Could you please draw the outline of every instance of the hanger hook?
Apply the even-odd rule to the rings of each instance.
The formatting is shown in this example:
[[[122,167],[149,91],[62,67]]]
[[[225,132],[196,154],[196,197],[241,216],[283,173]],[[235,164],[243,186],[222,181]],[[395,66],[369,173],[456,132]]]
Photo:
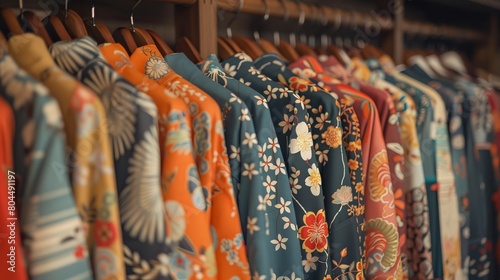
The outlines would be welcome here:
[[[96,27],[94,26],[96,26],[95,21],[95,0],[92,0],[91,3],[91,18],[92,26]]]
[[[284,22],[287,22],[289,18],[289,10],[285,2],[285,0],[280,0],[280,1],[282,4],[285,12],[284,15]]]
[[[263,19],[265,23],[269,18],[270,16],[270,10],[268,2],[268,0],[263,0],[265,7],[265,14]],[[254,33],[254,38],[256,42],[260,43],[260,35],[259,31],[256,30]]]
[[[132,32],[135,32],[134,17],[134,12],[137,7],[142,1],[143,0],[138,0],[134,5],[132,8],[130,15],[130,20]]]
[[[65,18],[67,18],[68,14],[68,0],[65,0]]]
[[[21,19],[23,19],[24,15],[23,17],[24,7],[23,0],[19,0],[19,7]]]
[[[302,6],[300,1],[299,0],[295,0],[296,5],[299,10],[299,24],[300,28],[305,22],[305,12]]]
[[[234,22],[240,13],[243,8],[244,4],[244,0],[239,0],[239,3],[238,8],[236,12],[229,22],[228,22],[226,30],[228,39],[229,38],[232,38],[232,31],[231,26]]]

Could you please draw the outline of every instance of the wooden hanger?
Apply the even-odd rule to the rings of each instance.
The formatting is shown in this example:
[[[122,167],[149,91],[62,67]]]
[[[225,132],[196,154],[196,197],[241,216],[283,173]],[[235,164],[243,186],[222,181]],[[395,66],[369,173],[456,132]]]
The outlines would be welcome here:
[[[176,50],[184,53],[193,63],[197,63],[203,60],[199,52],[189,39],[186,37],[182,37],[176,46]]]
[[[84,20],[84,24],[88,34],[99,44],[108,43],[115,43],[114,39],[111,34],[111,33],[105,25],[100,22],[96,22],[95,17],[95,1],[93,0],[91,2],[91,18],[89,19]]]
[[[297,60],[301,57],[300,56],[296,51],[290,44],[290,43],[283,41],[281,41],[278,47],[278,49],[286,59],[287,61],[291,61],[292,62]]]
[[[328,46],[327,48],[327,52],[331,55],[333,56],[345,67],[347,63],[343,58],[341,54],[340,53],[340,49],[336,46],[332,44],[333,45]]]
[[[238,44],[232,39],[227,37],[221,37],[222,40],[236,52],[242,52],[242,50]]]
[[[125,49],[128,53],[130,56],[137,48],[137,46],[130,29],[126,27],[121,27],[116,29],[113,33],[113,37],[116,42],[121,44]]]
[[[16,35],[23,34],[23,32],[22,28],[17,19],[12,9],[8,8],[1,8],[0,11],[0,31],[8,38],[13,35]]]
[[[157,47],[162,55],[163,56],[174,53],[174,52],[162,38],[155,32],[151,30],[147,30],[147,31],[151,36],[154,41],[154,43]]]
[[[45,28],[47,31],[50,37],[53,42],[71,40],[71,36],[69,34],[60,18],[53,16],[49,16],[49,17],[44,19],[45,24]]]
[[[98,44],[111,43],[115,43],[115,41],[111,33],[105,25],[100,22],[93,21],[93,19],[86,19],[88,20],[84,20],[84,22],[87,32]]]
[[[267,53],[275,53],[279,55],[283,60],[287,60],[286,59],[276,47],[272,42],[266,39],[260,39],[260,47]]]
[[[152,37],[146,30],[139,27],[133,27],[132,31],[131,33],[137,46],[139,47],[147,45],[155,44],[155,43]]]
[[[227,59],[231,57],[236,53],[221,37],[217,38],[218,54],[219,57],[223,60]]]
[[[57,17],[61,20],[72,39],[80,38],[88,35],[85,25],[83,21],[79,15],[75,12],[71,10],[66,10],[68,11],[60,11],[57,15]]]
[[[256,42],[242,36],[234,36],[233,39],[244,52],[249,55],[252,59],[256,59],[265,53]]]
[[[18,17],[19,21],[23,23],[23,26],[29,26],[31,32],[35,34],[36,34],[42,38],[47,46],[51,46],[53,42],[43,24],[40,19],[34,12],[30,11],[25,11]]]
[[[298,42],[295,49],[300,56],[304,56],[307,55],[317,57],[317,54],[315,50],[305,44]]]

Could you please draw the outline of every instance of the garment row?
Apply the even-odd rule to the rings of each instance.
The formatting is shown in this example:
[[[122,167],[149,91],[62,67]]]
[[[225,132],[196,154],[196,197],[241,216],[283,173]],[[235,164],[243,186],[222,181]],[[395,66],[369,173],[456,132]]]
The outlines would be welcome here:
[[[498,97],[491,89],[462,77],[432,77],[416,64],[399,72],[388,56],[366,60],[351,58],[345,68],[333,56],[306,56],[287,64],[277,54],[265,54],[254,61],[242,52],[221,62],[213,55],[194,65],[182,52],[162,57],[154,45],[140,46],[130,57],[120,44],[97,45],[90,37],[54,43],[48,50],[41,39],[31,33],[12,37],[0,54],[0,145],[3,170],[15,172],[17,224],[15,238],[16,272],[1,271],[2,279],[400,279],[496,279],[494,250],[498,243],[498,196],[500,116]],[[13,248],[1,239],[0,246],[3,257]],[[11,215],[4,206],[0,212],[5,222]],[[1,184],[6,193],[10,183],[5,177]],[[2,205],[8,205],[8,197],[1,194]]]

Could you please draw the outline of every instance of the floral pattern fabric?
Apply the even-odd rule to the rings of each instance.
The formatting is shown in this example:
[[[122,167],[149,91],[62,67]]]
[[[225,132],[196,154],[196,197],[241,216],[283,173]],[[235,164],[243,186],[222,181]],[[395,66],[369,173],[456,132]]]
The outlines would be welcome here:
[[[429,209],[429,217],[431,241],[432,266],[434,278],[443,278],[443,268],[441,244],[440,222],[438,198],[438,190],[436,170],[436,160],[435,133],[433,133],[433,127],[434,111],[430,99],[420,89],[416,88],[405,82],[398,80],[395,76],[399,74],[389,68],[386,73],[376,60],[370,59],[367,64],[371,71],[380,78],[396,86],[408,94],[413,100],[417,109],[417,120],[416,124],[418,139],[420,146],[421,156],[424,170],[426,190]]]
[[[261,187],[254,187],[253,195],[240,195],[242,199],[250,200],[257,204],[249,209],[249,214],[245,221],[246,225],[243,229],[251,271],[252,275],[259,275],[271,279],[275,276],[303,279],[303,272],[301,268],[300,245],[297,235],[297,226],[295,210],[292,204],[292,192],[287,170],[278,167],[285,163],[282,153],[282,149],[279,145],[266,98],[251,88],[226,74],[214,55],[210,55],[205,61],[199,65],[205,75],[233,92],[248,106],[248,116],[252,118],[257,136],[260,171],[265,179]],[[237,147],[230,146],[230,158],[239,158],[244,155]],[[286,240],[283,246],[277,241]],[[269,244],[281,246],[270,246]]]
[[[373,72],[373,77],[368,79],[373,85],[390,93],[396,107],[398,114],[400,126],[401,142],[404,152],[404,159],[405,163],[403,184],[405,191],[406,227],[407,233],[406,244],[408,255],[408,277],[411,279],[433,279],[431,243],[431,238],[429,226],[429,219],[427,195],[419,141],[418,140],[416,125],[417,119],[417,110],[413,99],[406,93],[400,89],[377,76],[377,72]],[[320,56],[320,61],[324,67],[329,70],[336,70],[332,73],[347,72],[347,69],[341,69],[339,64],[330,57],[322,61]],[[332,65],[337,67],[332,69]]]
[[[402,266],[404,278],[408,279],[407,248],[406,243],[407,237],[405,207],[405,194],[403,186],[404,176],[403,170],[405,169],[404,165],[403,148],[401,142],[400,130],[398,117],[393,100],[388,90],[378,88],[365,82],[352,79],[351,84],[372,99],[378,110],[379,116],[387,151],[396,210]],[[319,61],[312,57],[306,57],[307,65],[311,65],[315,72],[325,73],[325,71]],[[348,72],[343,69],[338,69],[339,65],[327,58],[323,58],[323,64],[327,64],[330,68],[334,68],[338,74]],[[332,88],[338,87],[346,89],[346,85],[341,84],[337,86],[331,81],[325,78],[329,75],[322,75],[318,77],[327,85]]]
[[[167,213],[166,229],[166,241],[170,248],[169,252],[161,252],[155,266],[137,267],[136,272],[140,277],[150,276],[154,278],[159,276],[193,278],[214,279],[216,267],[213,243],[210,232],[210,216],[206,214],[207,205],[193,156],[192,134],[190,121],[191,115],[187,106],[182,100],[135,68],[123,47],[118,44],[107,44],[100,47],[100,51],[111,66],[122,76],[152,98],[158,109],[158,122],[161,159],[161,179],[163,199]]]
[[[16,139],[23,148],[16,151],[13,156],[31,160],[24,161],[26,173],[16,192],[20,204],[18,208],[23,250],[30,279],[65,279],[70,278],[93,279],[85,237],[92,236],[96,233],[87,231],[79,215],[81,202],[91,202],[75,193],[76,203],[73,197],[66,163],[64,130],[68,120],[80,118],[85,125],[74,128],[81,135],[79,141],[90,141],[90,132],[98,128],[91,125],[100,118],[98,114],[86,118],[69,103],[57,103],[63,100],[61,91],[52,92],[53,98],[49,93],[48,89],[30,75],[37,77],[38,72],[29,67],[37,57],[51,58],[46,49],[40,48],[44,44],[41,38],[26,34],[12,37],[9,46],[19,51],[13,53],[14,57],[7,55],[5,50],[1,50],[0,69],[0,90],[13,109],[16,120]],[[73,88],[67,88],[74,105],[80,105],[92,111],[101,108],[91,99],[80,99],[81,94],[89,94],[92,98],[92,93],[80,86],[73,84]],[[40,70],[44,70],[46,74],[44,82],[64,84],[66,76],[51,67],[50,61],[38,65]],[[87,198],[90,194],[91,184],[82,186],[87,192]],[[96,269],[95,273],[105,273],[106,269]],[[32,57],[22,56],[23,53],[31,53]],[[91,167],[89,164],[80,167]],[[28,157],[28,153],[36,156]],[[14,170],[18,170],[15,163]],[[62,110],[67,107],[68,111]],[[19,67],[24,67],[25,71]]]
[[[465,132],[462,120],[461,114],[465,113],[462,103],[464,93],[458,91],[452,84],[433,79],[420,68],[415,64],[401,72],[424,83],[433,88],[442,96],[443,100],[446,104],[446,108],[448,113],[448,119],[447,123],[450,140],[451,155],[453,162],[453,169],[455,177],[457,196],[459,200],[460,229],[461,233],[461,254],[463,271],[465,271],[469,261],[468,254],[468,242],[470,234],[470,210],[468,204],[469,199],[468,170],[466,153]]]
[[[356,112],[343,93],[332,83],[339,83],[325,72],[309,57],[303,57],[287,67],[294,73],[305,79],[311,79],[324,88],[329,91],[338,99],[340,106],[341,121],[343,128],[342,134],[348,169],[350,176],[352,189],[349,190],[349,193],[355,192],[355,200],[345,201],[341,204],[348,206],[348,214],[356,218],[355,229],[357,240],[352,238],[354,232],[353,228],[344,231],[338,230],[336,225],[333,226],[335,234],[329,236],[335,236],[335,243],[336,247],[343,246],[337,251],[342,253],[344,249],[348,252],[355,252],[358,254],[347,254],[347,256],[342,256],[342,254],[332,255],[335,260],[334,265],[340,266],[339,257],[348,263],[353,259],[363,268],[365,264],[365,235],[363,227],[364,223],[364,210],[365,212],[364,197],[363,162],[360,127]],[[343,269],[341,270],[333,270],[334,278],[339,278],[347,272]],[[352,272],[363,276],[363,272],[356,268],[350,266],[350,269],[354,269]],[[342,185],[341,189],[348,190],[348,187]],[[340,193],[346,193],[343,191],[337,191]],[[322,90],[318,92],[325,94]]]
[[[173,68],[163,60],[156,60],[157,63],[161,62],[161,68],[165,68],[169,71],[158,80],[161,85],[170,90],[176,95],[183,99],[190,109],[194,131],[193,140],[195,152],[195,157],[201,181],[208,207],[207,212],[210,217],[211,226],[214,233],[214,249],[217,267],[217,278],[222,279],[229,279],[233,277],[239,277],[243,279],[249,278],[249,271],[238,210],[235,198],[235,190],[237,186],[233,186],[231,179],[231,174],[225,141],[221,110],[215,101],[209,95],[174,72]],[[137,68],[142,69],[151,78],[144,64],[144,58],[133,56],[131,60]],[[145,48],[137,53],[149,57],[158,58]],[[256,174],[251,170],[247,170],[250,179]],[[193,68],[201,74],[197,68],[191,64]],[[187,59],[180,64],[186,64]],[[175,59],[173,64],[178,66]],[[182,60],[178,55],[176,58]],[[186,77],[190,76],[184,73]]]
[[[283,86],[275,82],[255,68],[250,58],[245,53],[238,53],[222,63],[227,74],[248,85],[266,97],[280,145],[285,151],[283,155],[292,189],[292,196],[297,218],[297,231],[301,234],[302,264],[305,278],[309,277],[318,278],[329,277],[326,264],[319,262],[328,258],[327,252],[328,244],[328,233],[322,197],[314,195],[321,186],[321,176],[318,169],[319,163],[314,155],[313,143],[306,106],[297,95]]]
[[[94,91],[102,102],[106,113],[106,125],[109,130],[108,136],[110,141],[114,160],[116,187],[118,192],[122,234],[123,238],[123,255],[125,259],[126,273],[128,278],[137,279],[142,278],[140,270],[154,265],[159,255],[167,250],[165,242],[165,211],[163,202],[161,198],[159,146],[158,141],[158,131],[156,126],[157,116],[157,110],[151,99],[125,80],[107,64],[100,53],[95,41],[88,36],[71,41],[54,43],[50,49],[52,55],[59,66]],[[104,223],[104,228],[111,232],[120,230]]]
[[[0,260],[4,265],[0,275],[0,279],[24,280],[28,278],[24,261],[19,224],[17,220],[18,216],[15,205],[16,201],[10,202],[11,197],[14,197],[16,192],[15,179],[15,171],[13,167],[13,153],[12,151],[15,127],[15,121],[13,112],[10,106],[0,95],[0,161],[0,190],[5,194],[0,196],[0,203],[4,206],[0,210],[0,218],[7,223],[0,230],[0,252],[2,256]],[[0,94],[4,92],[0,86]],[[15,258],[15,261],[11,261],[11,256]],[[10,227],[12,222],[15,227]]]
[[[497,185],[494,175],[492,157],[490,149],[493,137],[493,121],[487,91],[483,88],[464,80],[459,80],[455,85],[466,93],[463,106],[467,111],[463,114],[466,133],[466,139],[465,143],[467,151],[467,156],[469,172],[469,186],[473,186],[473,191],[469,192],[470,208],[470,232],[468,252],[468,266],[465,270],[468,274],[469,279],[494,279],[494,271],[490,269],[493,262],[493,235],[494,227],[490,223],[484,222],[493,220],[493,209],[492,201],[488,198],[492,196],[493,190]],[[484,207],[475,207],[481,205]]]

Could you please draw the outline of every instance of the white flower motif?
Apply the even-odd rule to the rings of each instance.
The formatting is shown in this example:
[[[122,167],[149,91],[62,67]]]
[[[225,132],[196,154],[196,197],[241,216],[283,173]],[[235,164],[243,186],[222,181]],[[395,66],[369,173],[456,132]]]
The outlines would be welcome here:
[[[307,253],[306,256],[306,260],[302,260],[302,266],[304,266],[304,270],[305,272],[309,272],[312,268],[312,270],[316,270],[316,266],[315,262],[317,262],[319,258],[315,256],[313,257],[311,253]]]
[[[312,158],[312,153],[313,141],[310,132],[306,123],[304,122],[300,122],[295,129],[297,136],[297,138],[290,140],[290,152],[293,154],[300,152],[301,158],[304,160],[308,160]]]
[[[263,186],[266,187],[266,190],[269,194],[270,192],[271,191],[276,192],[276,190],[275,186],[277,183],[277,181],[275,180],[271,180],[271,178],[268,174],[264,183],[263,181]]]
[[[269,84],[266,89],[265,91],[264,89],[264,93],[267,97],[267,101],[270,101],[272,99],[276,99],[277,97],[276,93],[278,90],[278,88],[272,88]]]
[[[242,104],[242,100],[237,96],[235,94],[231,93],[231,96],[229,100],[229,103],[237,103]],[[247,111],[248,113],[248,110]]]
[[[257,103],[256,104],[260,106],[261,105],[265,107],[266,108],[268,108],[267,100],[260,95],[255,95],[254,98],[257,99]]]
[[[256,146],[258,142],[257,143],[256,135],[255,133],[251,133],[245,132],[245,135],[246,139],[242,141],[242,144],[247,145],[250,147],[248,148],[253,148],[254,143]]]
[[[236,71],[236,67],[235,65],[225,64],[224,67],[224,72],[226,72],[229,76],[233,77],[235,76],[237,72]]]
[[[265,198],[264,198],[266,202],[266,203],[268,206],[272,206],[272,201],[276,196],[273,194],[266,194]]]
[[[292,190],[293,193],[296,194],[298,193],[298,190],[302,189],[302,187],[298,182],[298,178],[289,178],[289,180]]]
[[[255,67],[251,66],[248,70],[248,72],[252,75],[258,75],[260,74],[259,69],[258,71]]]
[[[323,150],[323,151],[316,149],[316,154],[318,157],[318,161],[324,165],[328,162],[328,154],[329,150]]]
[[[258,171],[254,169],[255,167],[255,163],[252,163],[248,164],[244,163],[244,169],[245,169],[242,173],[243,176],[247,176],[251,181],[254,175],[258,175],[259,173]]]
[[[264,280],[266,279],[266,275],[259,275],[259,274],[256,270],[252,276],[252,280]]]
[[[275,165],[274,163],[270,168],[270,169],[275,171],[275,175],[278,175],[280,173],[286,174],[285,167],[285,166],[283,162],[282,163],[280,158],[278,158]]]
[[[240,115],[239,120],[244,121],[250,121],[251,119],[250,117],[248,108],[242,108],[241,111],[241,117]]]
[[[272,160],[272,156],[268,156],[264,155],[262,161],[260,162],[260,166],[263,167],[264,171],[267,172],[268,172],[269,168],[272,168],[273,165]]]
[[[259,158],[262,158],[265,154],[267,149],[267,145],[265,142],[261,147],[259,144],[258,148]]]
[[[248,217],[247,220],[247,228],[250,234],[255,234],[253,233],[260,230],[260,228],[257,224],[258,219],[256,217],[252,218]]]
[[[294,117],[286,114],[283,115],[283,120],[277,124],[281,127],[283,127],[283,133],[284,135],[287,131],[292,129]]]
[[[284,87],[279,89],[280,94],[280,98],[288,98],[288,96],[289,90],[286,88]]]
[[[279,209],[281,215],[282,214],[285,212],[290,213],[291,213],[290,208],[287,206],[291,205],[291,201],[286,201],[286,203],[282,196],[280,199],[280,203],[275,205],[275,208]]]
[[[280,235],[282,234],[278,234],[277,239],[270,240],[271,244],[277,245],[275,247],[275,251],[278,251],[280,248],[286,250],[286,244],[285,244],[288,240],[288,238],[285,238]]]
[[[169,67],[168,66],[164,60],[156,57],[149,57],[148,61],[146,63],[145,70],[145,74],[150,78],[154,80],[158,80],[165,76],[169,71]]]
[[[284,216],[285,217],[282,217],[283,222],[284,220],[284,224],[283,229],[287,229],[289,227],[294,231],[296,231],[296,225],[293,223],[292,222],[288,217]]]
[[[266,75],[260,74],[256,76],[258,77],[257,78],[261,79],[262,81],[266,81],[270,80]]]
[[[308,185],[311,189],[311,193],[316,196],[320,195],[321,185],[321,177],[319,169],[316,166],[316,164],[313,164],[308,170],[309,176],[306,178],[305,183],[307,187]]]
[[[242,77],[241,79],[240,77],[239,82],[245,85],[246,86],[251,86],[251,82],[245,82],[245,81]]]
[[[240,161],[240,147],[237,148],[233,145],[230,146],[231,152],[229,157],[232,159],[236,159],[239,163]]]
[[[274,139],[268,138],[268,142],[269,142],[268,148],[272,149],[274,153],[277,153],[277,149],[281,147],[280,146],[277,138],[276,136]]]

